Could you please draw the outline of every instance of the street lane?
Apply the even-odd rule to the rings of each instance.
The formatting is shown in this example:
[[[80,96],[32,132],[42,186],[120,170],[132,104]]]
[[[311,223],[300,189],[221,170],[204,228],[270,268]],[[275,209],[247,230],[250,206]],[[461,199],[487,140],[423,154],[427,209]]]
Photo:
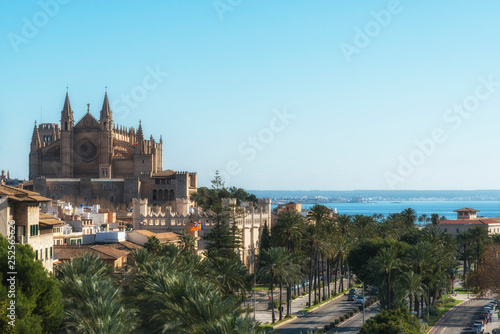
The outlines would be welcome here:
[[[349,334],[359,333],[363,324],[363,316],[361,312],[360,314],[355,316],[355,317],[350,319],[340,326],[335,328],[330,332],[337,333],[351,333]],[[365,317],[365,321],[374,316],[380,312],[379,306],[374,306],[366,310]]]
[[[303,316],[298,314],[297,319],[282,326],[277,329],[281,334],[300,334],[301,332],[306,333],[310,329],[321,327],[332,322],[337,318],[357,306],[354,301],[347,301],[347,296],[343,296],[338,299],[333,301],[322,307],[309,312]]]

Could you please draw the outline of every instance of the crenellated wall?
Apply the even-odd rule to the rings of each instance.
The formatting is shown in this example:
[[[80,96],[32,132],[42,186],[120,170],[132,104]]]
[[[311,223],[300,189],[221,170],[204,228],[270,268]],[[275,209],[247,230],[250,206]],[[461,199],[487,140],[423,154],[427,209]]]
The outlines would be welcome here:
[[[203,223],[203,230],[197,232],[200,239],[198,245],[198,249],[202,250],[206,249],[207,243],[203,238],[213,228],[213,223],[202,210],[198,207],[193,208],[192,214],[186,213],[186,208],[182,207],[181,212],[173,211],[168,207],[165,212],[160,212],[160,207],[151,208],[147,199],[133,199],[133,226],[135,230],[148,230],[155,233],[168,232],[175,232],[179,233],[185,231],[195,222],[199,222]],[[235,207],[233,219],[230,219],[229,224],[236,224],[241,233],[242,244],[239,250],[240,257],[244,264],[247,265],[252,273],[251,262],[251,258],[258,254],[260,236],[265,223],[270,227],[271,217],[271,199],[261,199],[257,208],[251,207]],[[237,204],[235,200],[229,199],[225,201],[225,205],[232,205]],[[177,208],[179,211],[179,202]]]

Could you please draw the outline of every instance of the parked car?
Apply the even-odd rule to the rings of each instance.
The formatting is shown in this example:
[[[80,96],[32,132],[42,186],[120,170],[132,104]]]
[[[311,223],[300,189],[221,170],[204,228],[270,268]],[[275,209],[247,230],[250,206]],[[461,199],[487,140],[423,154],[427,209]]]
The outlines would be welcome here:
[[[361,295],[357,297],[356,300],[356,304],[364,304],[364,297]]]
[[[354,293],[349,293],[348,296],[347,300],[350,301],[354,301],[356,298],[356,294]]]
[[[355,288],[351,288],[353,289],[350,289],[349,293],[352,293],[356,294],[357,293],[357,289]]]

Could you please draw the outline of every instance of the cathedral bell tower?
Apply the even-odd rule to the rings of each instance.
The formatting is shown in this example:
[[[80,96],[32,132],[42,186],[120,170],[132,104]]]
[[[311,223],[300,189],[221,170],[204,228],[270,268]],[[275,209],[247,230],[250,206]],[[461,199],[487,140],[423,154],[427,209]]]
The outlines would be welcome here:
[[[113,156],[113,123],[112,112],[110,108],[107,92],[106,90],[102,108],[100,114],[100,144],[99,173],[101,178],[111,178],[111,167]]]
[[[70,103],[69,95],[67,91],[63,108],[61,112],[61,162],[61,172],[55,174],[60,174],[59,177],[65,177],[69,178],[73,177],[73,134],[74,118]]]

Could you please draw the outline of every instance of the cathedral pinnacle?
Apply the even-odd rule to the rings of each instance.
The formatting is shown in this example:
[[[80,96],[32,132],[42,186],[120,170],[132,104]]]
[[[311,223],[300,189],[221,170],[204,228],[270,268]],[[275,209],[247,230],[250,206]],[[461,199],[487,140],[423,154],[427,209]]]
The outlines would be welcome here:
[[[102,120],[103,116],[106,118],[110,118],[111,116],[111,111],[110,107],[109,102],[107,91],[106,90],[101,113],[101,118]]]

